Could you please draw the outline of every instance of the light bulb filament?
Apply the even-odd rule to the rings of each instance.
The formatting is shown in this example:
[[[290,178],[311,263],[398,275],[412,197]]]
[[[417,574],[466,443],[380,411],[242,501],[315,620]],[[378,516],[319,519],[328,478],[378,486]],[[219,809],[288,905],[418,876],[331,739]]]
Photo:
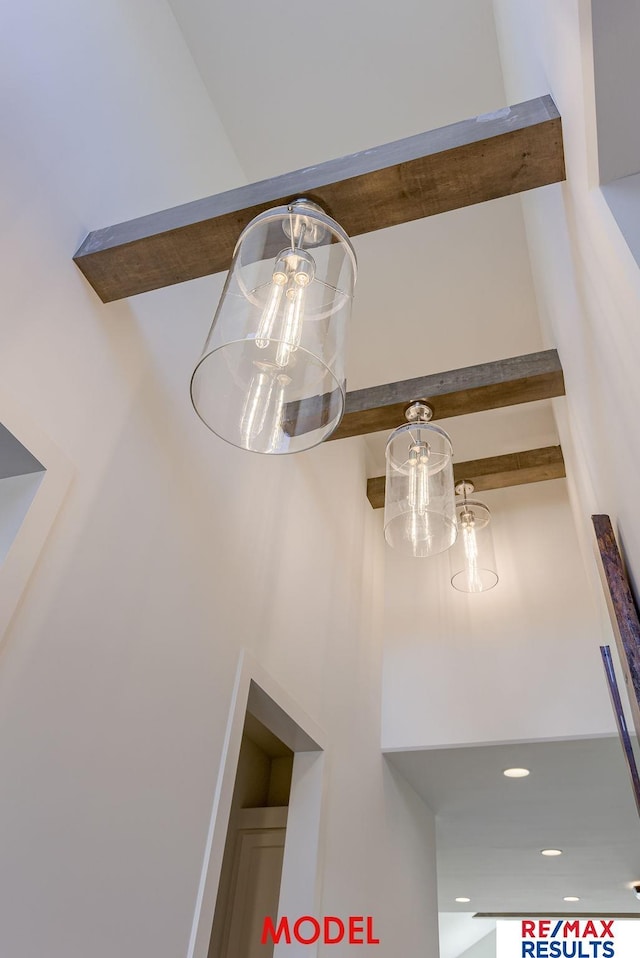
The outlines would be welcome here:
[[[278,449],[281,443],[284,424],[283,422],[285,402],[286,388],[291,381],[289,377],[283,374],[281,374],[276,377],[278,385],[278,390],[275,401],[274,413],[269,442],[268,451],[272,452]]]
[[[291,381],[290,377],[282,373],[277,373],[274,366],[256,373],[253,377],[245,402],[241,422],[241,436],[243,447],[251,449],[259,449],[263,452],[273,452],[278,450],[282,443],[286,400],[286,390]]]
[[[468,584],[471,591],[477,592],[483,590],[482,581],[478,567],[478,548],[475,525],[475,516],[473,512],[466,507],[460,516],[463,546],[466,560]]]
[[[270,406],[275,383],[274,378],[263,371],[254,375],[244,405],[241,421],[241,435],[242,443],[245,448],[251,448],[264,427],[268,410]]]
[[[260,349],[266,349],[274,339],[278,344],[275,363],[281,368],[288,365],[292,354],[298,347],[300,343],[304,318],[306,291],[315,278],[315,262],[309,253],[299,248],[291,248],[280,253],[276,259],[265,303],[255,336],[256,346]]]
[[[276,363],[280,368],[288,365],[292,354],[298,347],[301,339],[303,311],[305,292],[305,286],[299,286],[295,280],[290,285],[286,292],[287,303],[281,336],[276,354]]]
[[[262,349],[268,347],[272,335],[276,317],[278,312],[287,280],[286,275],[279,273],[274,273],[274,280],[271,287],[268,300],[262,314],[255,340],[257,346]]]
[[[421,441],[417,441],[410,446],[409,461],[409,505],[416,514],[424,516],[427,510],[429,502],[428,461],[430,452],[428,443]]]

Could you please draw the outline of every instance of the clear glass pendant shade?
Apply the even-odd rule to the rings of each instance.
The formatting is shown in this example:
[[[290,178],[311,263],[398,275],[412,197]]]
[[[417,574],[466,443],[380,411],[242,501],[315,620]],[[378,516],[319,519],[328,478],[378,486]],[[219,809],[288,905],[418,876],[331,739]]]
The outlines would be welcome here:
[[[198,415],[213,432],[231,444],[251,451],[269,454],[295,453],[316,445],[328,437],[338,425],[343,414],[346,388],[344,363],[346,332],[356,275],[356,261],[352,246],[344,230],[315,204],[302,200],[260,214],[245,228],[238,241],[224,290],[208,338],[191,382],[191,398]]]
[[[454,543],[457,534],[451,442],[446,432],[437,426],[425,421],[417,421],[401,426],[392,433],[386,447],[386,473],[384,526],[387,543],[400,552],[413,557],[425,557],[445,551]]]
[[[476,500],[459,498],[456,502],[456,508],[458,531],[457,541],[450,553],[451,584],[459,591],[474,593],[484,592],[494,587],[498,581],[498,577],[491,528],[491,514],[487,506]]]

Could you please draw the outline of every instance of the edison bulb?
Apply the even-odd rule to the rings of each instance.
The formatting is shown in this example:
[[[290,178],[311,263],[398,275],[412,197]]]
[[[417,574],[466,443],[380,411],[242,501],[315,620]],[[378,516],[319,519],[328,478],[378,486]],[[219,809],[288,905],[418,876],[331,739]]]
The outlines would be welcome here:
[[[466,559],[467,569],[467,580],[470,591],[477,592],[482,591],[483,586],[478,571],[478,545],[476,537],[475,524],[475,515],[471,509],[465,508],[460,517],[460,527],[463,547]]]
[[[456,504],[458,535],[456,543],[450,554],[451,584],[459,591],[474,593],[486,592],[497,584],[498,580],[490,525],[491,515],[487,506],[478,500],[466,498],[466,491],[473,491],[472,483],[460,483],[457,489],[466,487],[464,497],[460,497]]]
[[[429,503],[428,484],[428,472],[429,446],[427,442],[418,440],[410,446],[408,463],[410,472],[409,499],[410,506],[419,516],[424,516]]]

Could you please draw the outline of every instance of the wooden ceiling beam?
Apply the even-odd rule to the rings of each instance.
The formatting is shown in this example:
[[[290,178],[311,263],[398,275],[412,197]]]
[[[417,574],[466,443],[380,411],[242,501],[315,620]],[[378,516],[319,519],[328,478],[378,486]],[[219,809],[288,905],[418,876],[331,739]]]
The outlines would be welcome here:
[[[229,269],[237,237],[253,216],[303,195],[321,204],[351,237],[538,187],[566,179],[560,116],[550,96],[544,96],[505,109],[344,157],[90,233],[73,258],[104,303]]]
[[[454,463],[454,479],[457,483],[465,479],[473,482],[476,492],[566,477],[566,473],[561,447],[557,445],[548,447],[458,463]],[[385,487],[385,476],[370,478],[367,484],[367,496],[374,509],[384,507]]]
[[[346,396],[345,414],[340,425],[332,435],[331,440],[393,429],[403,423],[405,406],[418,399],[426,399],[433,409],[434,419],[443,419],[533,401],[557,397],[565,394],[563,374],[557,351],[553,349],[540,352],[350,392]],[[304,415],[322,420],[327,403],[325,397],[317,396],[297,404],[291,404],[290,415],[298,417]]]

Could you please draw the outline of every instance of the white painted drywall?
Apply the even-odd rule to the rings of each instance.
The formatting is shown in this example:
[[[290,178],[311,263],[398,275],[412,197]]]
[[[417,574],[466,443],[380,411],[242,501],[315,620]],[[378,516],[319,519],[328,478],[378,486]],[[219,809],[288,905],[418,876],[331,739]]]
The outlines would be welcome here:
[[[591,13],[593,32],[593,61],[594,65],[600,181],[604,183],[638,173],[640,169],[640,130],[635,119],[637,112],[637,92],[640,79],[637,44],[640,31],[640,8],[631,0],[591,0]]]
[[[440,911],[439,916],[440,940],[440,952],[441,958],[457,958],[461,955],[466,953],[493,932],[495,932],[495,919],[489,919],[475,918],[473,912],[450,912]]]
[[[386,588],[383,723],[383,744],[387,749],[420,748],[607,734],[615,732],[599,653],[602,631],[582,559],[563,479],[483,493],[481,497],[491,509],[496,558],[500,580],[495,588],[478,596],[458,592],[451,587],[448,555],[415,561],[388,550],[385,579]]]
[[[627,558],[636,588],[640,578],[640,530],[635,479],[640,465],[640,439],[636,415],[640,402],[640,336],[638,320],[640,309],[640,270],[598,185],[598,151],[595,83],[604,83],[602,72],[594,78],[591,6],[586,0],[520,0],[494,0],[507,94],[512,98],[525,98],[543,90],[552,94],[562,115],[568,182],[526,195],[523,200],[537,294],[549,340],[558,344],[567,386],[567,417],[560,422],[563,447],[570,463],[569,486],[589,569],[595,570],[588,516],[593,512],[610,513]],[[633,4],[611,4],[606,15],[619,18],[626,9],[631,30],[637,13]],[[610,24],[612,35],[625,24]]]
[[[254,181],[362,150],[497,109],[505,104],[491,0],[453,0],[447,3],[418,0],[398,0],[392,8],[370,0],[323,0],[322,8],[304,4],[294,8],[285,0],[260,3],[250,0],[214,4],[193,0],[170,0],[172,6],[247,176]],[[293,82],[297,94],[286,95]]]
[[[640,264],[640,173],[635,173],[607,183],[602,186],[602,193],[608,204],[636,262]]]
[[[496,952],[496,931],[494,930],[488,934],[462,954],[459,958],[495,958]]]
[[[0,951],[15,958],[111,958],[115,955],[172,958],[186,954],[239,652],[245,647],[325,731],[327,746],[321,907],[342,914],[372,913],[384,937],[378,955],[437,954],[432,817],[418,797],[387,768],[380,753],[381,542],[365,496],[364,451],[358,442],[327,445],[304,456],[275,461],[240,453],[215,440],[194,417],[188,397],[188,378],[205,335],[223,277],[199,281],[109,306],[101,305],[70,259],[88,230],[241,184],[240,169],[166,2],[28,1],[5,10],[0,38],[0,87],[3,92],[0,365],[0,381],[75,465],[76,477],[8,632],[0,661],[0,765],[2,769]]]

